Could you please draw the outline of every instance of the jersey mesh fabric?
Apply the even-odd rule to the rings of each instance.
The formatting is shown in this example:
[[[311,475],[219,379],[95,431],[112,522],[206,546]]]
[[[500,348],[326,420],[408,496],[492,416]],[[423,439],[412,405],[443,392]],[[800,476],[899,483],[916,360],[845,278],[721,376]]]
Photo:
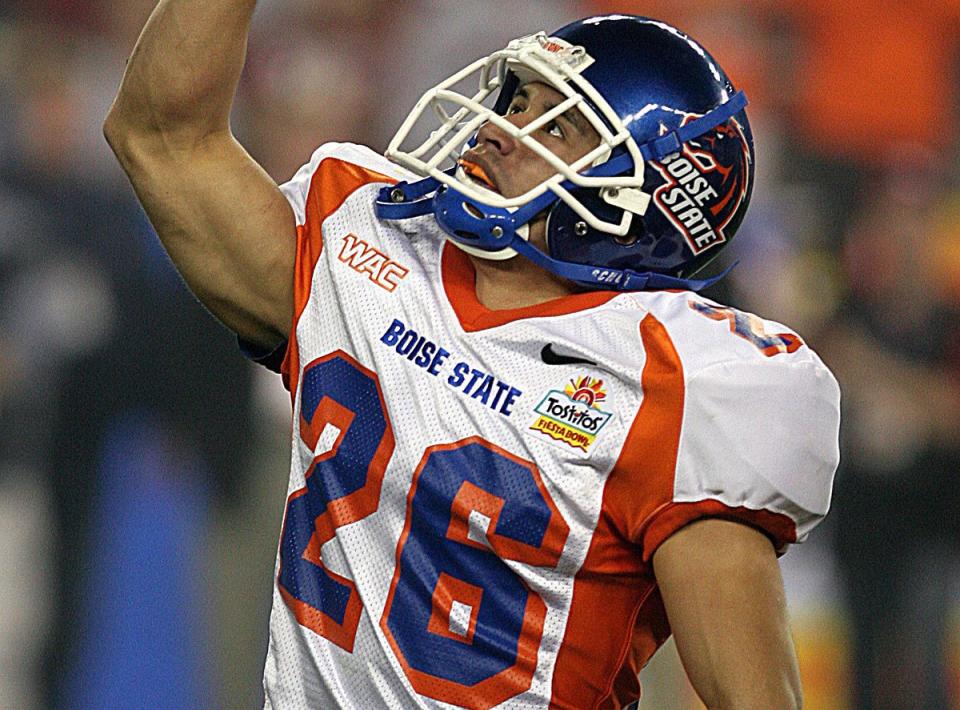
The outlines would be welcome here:
[[[835,465],[837,384],[807,346],[770,356],[731,330],[722,307],[685,292],[590,295],[507,316],[488,313],[462,288],[471,268],[464,254],[446,244],[431,217],[397,223],[378,221],[372,206],[385,180],[407,177],[383,158],[357,145],[324,145],[284,189],[300,224],[296,320],[284,366],[295,407],[288,505],[305,486],[305,474],[337,433],[322,432],[315,452],[300,435],[301,410],[312,411],[316,402],[302,402],[303,371],[323,359],[339,358],[375,376],[395,443],[371,512],[336,527],[320,553],[325,568],[353,582],[362,607],[350,650],[301,624],[276,585],[264,685],[268,708],[334,707],[616,707],[638,696],[635,673],[665,638],[667,627],[648,560],[658,544],[681,526],[702,515],[723,515],[759,527],[782,549],[803,536],[825,515]],[[450,454],[469,448],[515,474],[480,471],[471,480],[490,483],[505,512],[514,501],[544,500],[552,507],[540,549],[530,549],[499,534],[509,513],[494,523],[483,511],[483,490],[467,516],[468,538],[498,559],[497,573],[519,579],[529,594],[514,668],[468,687],[456,680],[471,656],[465,641],[439,646],[441,658],[418,658],[422,648],[400,637],[422,634],[427,649],[438,629],[401,630],[417,613],[405,580],[433,584],[425,570],[439,564],[431,556],[405,557],[436,514],[445,530],[451,509],[434,510],[415,495],[442,489],[430,461],[461,461]],[[676,420],[676,436],[655,443],[671,456],[651,456],[639,448],[652,446],[647,424],[663,356],[650,354],[655,339],[672,352],[673,380],[662,398]],[[432,371],[400,352],[391,336],[403,331],[450,353]],[[550,399],[603,422],[595,436],[586,437],[547,404]],[[546,344],[564,355],[592,363],[546,365],[539,353]],[[756,432],[773,413],[784,418],[775,437],[743,436],[743,428]],[[487,587],[475,609],[462,599],[456,602],[470,614],[498,603],[497,590]],[[619,586],[626,617],[609,615],[604,603]],[[386,260],[403,268],[393,286],[376,278]],[[379,431],[360,416],[350,423],[365,439],[379,437]],[[451,527],[434,541],[457,561],[460,547],[450,546]],[[488,618],[476,624],[473,639],[498,637]],[[594,405],[573,404],[569,392],[591,388]],[[794,429],[812,408],[824,421],[818,426]],[[755,320],[754,327],[772,333],[790,333],[777,323]],[[729,424],[715,425],[715,410],[726,402]],[[349,257],[360,239],[372,261]],[[548,504],[520,511],[533,521]],[[787,413],[768,399],[791,400]],[[768,468],[738,466],[754,458]],[[350,185],[346,194],[328,194],[342,184]],[[466,474],[443,468],[441,478]],[[770,382],[779,383],[774,393],[764,394]],[[661,460],[656,470],[643,462]]]

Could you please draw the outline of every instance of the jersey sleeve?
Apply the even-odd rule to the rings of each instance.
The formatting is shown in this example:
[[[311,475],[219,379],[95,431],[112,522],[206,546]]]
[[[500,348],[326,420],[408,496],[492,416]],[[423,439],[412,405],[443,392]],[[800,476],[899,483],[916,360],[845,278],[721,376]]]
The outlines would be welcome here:
[[[839,388],[832,374],[810,350],[798,356],[717,362],[693,374],[686,382],[671,499],[655,507],[636,528],[645,560],[650,558],[659,545],[680,528],[703,516],[734,519],[759,529],[769,537],[780,554],[790,543],[801,542],[829,510],[834,473],[839,461]]]
[[[303,226],[307,223],[308,207],[312,199],[322,199],[328,206],[341,204],[356,187],[357,183],[364,184],[379,179],[385,182],[392,182],[409,177],[397,165],[365,146],[347,143],[326,143],[316,149],[308,162],[303,165],[289,181],[280,185],[280,189],[293,209],[297,226]]]
[[[308,297],[313,276],[323,250],[323,222],[335,211],[359,188],[373,182],[389,183],[405,177],[397,166],[365,146],[343,143],[327,143],[316,149],[309,160],[285,183],[281,184],[279,188],[294,212],[297,231],[297,244],[294,279],[294,329]],[[269,352],[245,341],[240,341],[241,352],[253,361],[283,375],[285,384],[289,381],[292,331],[288,339]],[[372,213],[375,207],[372,202],[366,208]]]

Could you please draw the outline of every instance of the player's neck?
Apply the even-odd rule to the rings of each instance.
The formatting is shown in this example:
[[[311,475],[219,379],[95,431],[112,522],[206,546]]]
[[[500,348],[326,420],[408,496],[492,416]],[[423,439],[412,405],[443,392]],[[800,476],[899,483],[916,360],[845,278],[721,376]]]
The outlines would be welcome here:
[[[496,261],[470,256],[476,273],[475,285],[477,300],[485,307],[491,310],[506,310],[536,305],[580,291],[576,285],[541,268],[521,256],[503,261]]]

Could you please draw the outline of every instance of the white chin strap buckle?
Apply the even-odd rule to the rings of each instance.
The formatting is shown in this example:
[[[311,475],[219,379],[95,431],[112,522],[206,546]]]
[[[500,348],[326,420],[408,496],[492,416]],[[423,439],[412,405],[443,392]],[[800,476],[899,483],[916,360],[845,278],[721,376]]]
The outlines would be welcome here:
[[[641,216],[645,215],[652,197],[648,193],[636,188],[603,188],[600,193],[601,197],[606,203],[624,210],[631,213]]]

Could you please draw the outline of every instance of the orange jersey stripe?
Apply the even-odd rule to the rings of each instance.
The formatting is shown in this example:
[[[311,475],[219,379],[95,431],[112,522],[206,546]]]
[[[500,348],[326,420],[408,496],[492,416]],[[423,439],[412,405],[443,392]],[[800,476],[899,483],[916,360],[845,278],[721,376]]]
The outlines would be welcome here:
[[[640,335],[647,355],[641,378],[644,397],[619,458],[605,484],[599,519],[584,563],[575,580],[573,599],[564,640],[558,655],[553,681],[553,698],[559,707],[594,708],[619,708],[639,696],[638,671],[670,634],[655,582],[638,544],[641,522],[672,497],[684,399],[683,369],[675,348],[663,325],[650,314],[640,324]],[[611,619],[612,625],[606,629],[597,626],[601,619]]]
[[[373,183],[396,183],[394,179],[346,161],[334,158],[326,158],[321,161],[312,177],[305,204],[305,224],[297,226],[297,246],[294,276],[294,316],[286,355],[281,366],[281,373],[292,397],[296,396],[299,361],[296,334],[297,325],[309,299],[314,272],[323,250],[322,226],[324,221],[340,207],[352,193],[365,185]]]

